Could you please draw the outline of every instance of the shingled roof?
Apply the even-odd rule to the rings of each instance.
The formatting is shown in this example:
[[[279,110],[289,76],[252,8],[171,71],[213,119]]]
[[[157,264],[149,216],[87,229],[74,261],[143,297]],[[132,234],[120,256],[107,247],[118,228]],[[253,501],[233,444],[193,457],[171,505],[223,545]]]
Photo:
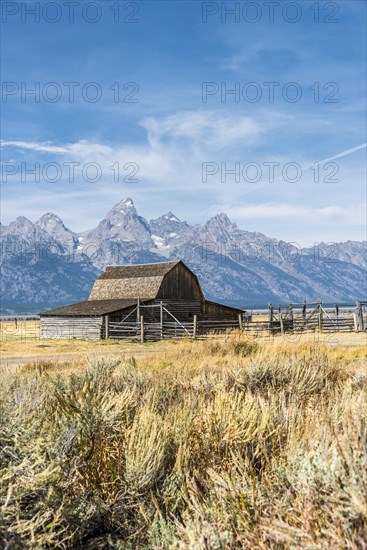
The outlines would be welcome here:
[[[179,261],[173,261],[154,264],[128,265],[120,266],[108,266],[105,272],[100,275],[95,282],[90,295],[89,300],[100,300],[117,299],[122,296],[127,299],[140,297],[142,299],[155,299],[158,293],[165,275],[181,262]]]
[[[41,313],[42,316],[96,316],[104,315],[128,308],[137,304],[137,299],[119,299],[111,300],[90,300],[81,302],[58,308],[52,309]]]
[[[177,261],[149,264],[132,265],[114,266],[107,266],[106,271],[99,276],[98,279],[121,279],[130,278],[153,277],[162,277],[181,262],[178,259]]]

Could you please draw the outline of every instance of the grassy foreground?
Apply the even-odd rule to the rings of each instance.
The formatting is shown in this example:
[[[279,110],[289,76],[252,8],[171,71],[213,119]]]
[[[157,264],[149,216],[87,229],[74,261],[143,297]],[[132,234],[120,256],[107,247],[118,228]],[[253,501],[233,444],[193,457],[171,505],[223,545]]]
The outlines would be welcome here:
[[[163,357],[134,359],[96,358],[87,365],[74,363],[57,367],[53,363],[1,368],[0,385],[0,548],[14,549],[78,548],[91,549],[173,549],[212,550],[232,548],[317,549],[367,549],[367,448],[366,372],[363,349],[328,348],[324,345],[254,342],[235,332],[224,339],[178,343]]]

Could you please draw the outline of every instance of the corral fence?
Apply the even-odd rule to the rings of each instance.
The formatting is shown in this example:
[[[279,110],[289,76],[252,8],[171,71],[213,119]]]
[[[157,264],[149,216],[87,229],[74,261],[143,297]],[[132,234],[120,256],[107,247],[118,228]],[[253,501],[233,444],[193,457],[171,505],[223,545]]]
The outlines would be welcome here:
[[[290,303],[286,305],[280,305],[276,308],[270,303],[268,307],[267,318],[256,321],[256,316],[250,317],[248,321],[244,323],[243,329],[248,332],[268,332],[271,334],[276,334],[308,332],[364,332],[367,328],[367,301],[360,301],[356,302],[356,306],[349,306],[345,307],[337,305],[332,308],[325,308],[321,299],[313,303],[304,302],[301,304]]]
[[[220,320],[204,321],[193,319],[193,322],[172,321],[160,323],[145,322],[143,317],[140,322],[126,323],[118,323],[108,322],[108,332],[106,332],[106,324],[103,325],[102,332],[102,338],[123,339],[140,339],[141,341],[167,339],[172,339],[188,337],[189,338],[197,338],[205,336],[209,334],[220,334],[231,329],[239,329],[241,325],[239,321],[233,320],[224,321]]]
[[[336,305],[332,308],[324,306],[322,300],[312,303],[304,302],[300,304],[291,303],[275,307],[270,303],[267,310],[257,310],[240,314],[237,319],[205,319],[193,314],[193,318],[185,321],[178,320],[169,310],[164,303],[151,305],[140,304],[124,318],[119,322],[113,322],[108,315],[104,316],[100,332],[100,338],[122,339],[144,341],[168,339],[189,338],[203,338],[209,335],[218,335],[223,334],[232,329],[238,329],[246,333],[254,335],[300,334],[310,332],[328,333],[341,332],[363,332],[367,330],[367,301],[358,301],[355,306]],[[0,316],[0,327],[1,341],[6,341],[14,338],[22,340],[39,339],[40,335],[38,316]],[[71,328],[70,338],[76,338],[71,326]]]
[[[256,320],[256,315],[250,315],[246,312],[238,316],[238,319],[201,319],[195,314],[192,321],[180,321],[162,304],[141,306],[130,312],[121,322],[112,322],[105,315],[102,330],[102,338],[123,339],[137,339],[141,341],[182,338],[197,338],[204,337],[210,334],[221,334],[231,329],[238,329],[250,333],[267,333],[273,335],[277,334],[311,332],[360,332],[367,329],[367,314],[366,310],[367,302],[359,301],[355,307],[343,308],[337,305],[333,309],[324,307],[323,302],[320,300],[314,303],[290,304],[285,306],[279,305],[276,309],[271,303],[269,305],[266,319]]]
[[[138,339],[142,342],[152,340],[171,339],[187,337],[190,338],[196,338],[204,336],[210,333],[222,333],[230,329],[239,328],[243,327],[242,315],[238,315],[238,319],[220,319],[204,320],[198,319],[198,315],[193,315],[192,321],[182,321],[178,319],[162,303],[151,305],[139,305],[124,318],[119,322],[111,322],[107,316],[104,317],[104,321],[102,327],[102,338],[123,339]]]

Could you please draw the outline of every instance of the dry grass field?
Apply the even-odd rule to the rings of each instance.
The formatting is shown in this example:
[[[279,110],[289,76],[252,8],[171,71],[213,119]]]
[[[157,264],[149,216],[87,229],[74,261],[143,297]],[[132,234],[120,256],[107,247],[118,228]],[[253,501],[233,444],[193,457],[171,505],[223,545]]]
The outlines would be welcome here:
[[[39,339],[39,321],[27,321],[12,321],[0,322],[0,353],[2,363],[11,362],[15,365],[18,361],[49,360],[76,359],[95,354],[134,354],[157,353],[164,354],[172,349],[175,353],[177,341],[151,342],[141,345],[139,341],[111,340],[90,341],[73,339],[69,340]],[[272,337],[265,333],[261,335],[248,334],[248,339],[275,344],[280,341],[291,344],[310,343],[346,347],[354,347],[367,346],[367,333],[327,333],[321,334],[317,332],[294,335],[288,333],[283,337]]]
[[[212,550],[232,548],[265,549],[365,549],[367,537],[367,459],[366,352],[362,335],[345,335],[346,341],[323,342],[314,335],[298,342],[281,339],[252,339],[235,332],[221,338],[193,341],[160,342],[145,345],[115,342],[56,342],[10,338],[2,342],[4,356],[35,356],[34,363],[1,365],[0,370],[0,547],[9,549],[173,549]],[[59,359],[71,349],[77,354],[72,361],[41,360],[45,350]]]
[[[107,353],[133,347],[135,350],[134,343],[130,342],[107,341],[105,340],[96,341],[78,340],[74,339],[70,340],[65,340],[39,339],[39,321],[20,321],[15,328],[14,322],[1,322],[1,340],[0,344],[1,356],[2,362],[8,359],[21,358],[29,358],[34,359],[41,358],[45,356],[53,356],[56,358],[72,354],[76,356],[88,353]]]

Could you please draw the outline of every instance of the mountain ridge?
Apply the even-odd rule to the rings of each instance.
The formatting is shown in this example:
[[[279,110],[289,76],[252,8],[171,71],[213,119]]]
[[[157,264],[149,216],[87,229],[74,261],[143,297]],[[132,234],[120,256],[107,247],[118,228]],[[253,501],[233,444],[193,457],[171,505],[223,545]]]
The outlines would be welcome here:
[[[329,302],[351,302],[366,296],[367,241],[347,241],[340,243],[324,243],[300,249],[292,243],[241,229],[223,212],[213,216],[203,224],[191,225],[175,216],[171,211],[149,222],[137,212],[133,200],[129,197],[118,202],[94,228],[78,233],[66,227],[61,218],[52,212],[47,213],[34,223],[21,215],[7,226],[1,225],[2,275],[2,312],[35,311],[87,299],[95,278],[106,266],[128,263],[152,263],[180,258],[198,275],[207,298],[242,307],[257,304],[323,299]]]

